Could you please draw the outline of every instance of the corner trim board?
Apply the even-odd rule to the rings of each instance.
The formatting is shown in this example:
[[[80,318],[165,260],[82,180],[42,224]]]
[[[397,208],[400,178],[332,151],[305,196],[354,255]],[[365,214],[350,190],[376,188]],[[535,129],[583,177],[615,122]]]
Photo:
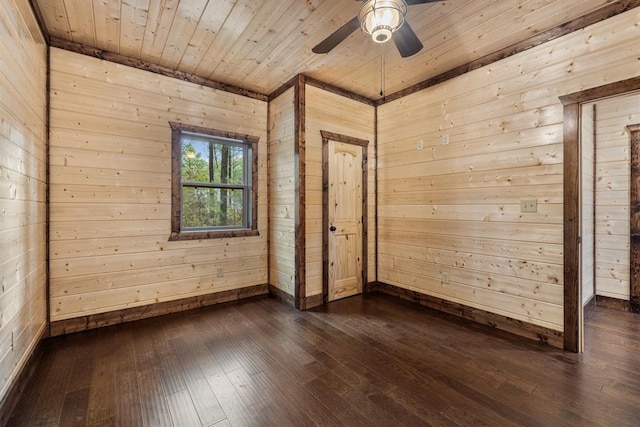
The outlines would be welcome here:
[[[306,298],[306,185],[305,177],[306,121],[306,77],[300,73],[296,78],[294,86],[294,124],[295,128],[294,135],[294,186],[295,192],[294,201],[295,217],[294,221],[295,233],[295,266],[294,293],[295,305],[296,309],[304,309],[304,298]]]

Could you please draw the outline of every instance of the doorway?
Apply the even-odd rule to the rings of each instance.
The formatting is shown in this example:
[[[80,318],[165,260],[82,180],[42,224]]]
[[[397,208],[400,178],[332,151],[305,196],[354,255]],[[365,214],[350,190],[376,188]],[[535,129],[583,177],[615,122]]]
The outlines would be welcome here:
[[[564,348],[569,351],[578,352],[584,348],[583,289],[581,265],[583,242],[582,217],[582,191],[581,182],[582,178],[581,157],[581,120],[582,106],[586,103],[640,90],[640,77],[630,79],[560,97],[564,107],[564,287]]]
[[[323,141],[323,291],[324,303],[362,293],[363,285],[366,281],[367,203],[367,151],[368,141],[321,130]]]

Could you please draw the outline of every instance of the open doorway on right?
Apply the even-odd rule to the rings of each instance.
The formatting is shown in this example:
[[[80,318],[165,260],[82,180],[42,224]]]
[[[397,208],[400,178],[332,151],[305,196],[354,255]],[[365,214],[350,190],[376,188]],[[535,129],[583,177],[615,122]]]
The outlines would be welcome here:
[[[582,162],[582,270],[582,299],[584,311],[584,349],[589,350],[596,346],[625,345],[620,337],[635,332],[636,338],[640,333],[640,315],[632,315],[632,311],[640,311],[638,300],[640,292],[640,92],[634,92],[582,104],[581,120]]]

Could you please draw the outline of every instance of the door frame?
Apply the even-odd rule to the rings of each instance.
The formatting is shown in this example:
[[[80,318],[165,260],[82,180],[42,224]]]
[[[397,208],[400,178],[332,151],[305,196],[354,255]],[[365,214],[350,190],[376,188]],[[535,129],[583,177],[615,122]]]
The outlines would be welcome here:
[[[580,131],[581,127],[581,107],[583,103],[640,90],[640,76],[629,79],[593,88],[559,97],[563,107],[564,120],[563,133],[563,219],[564,225],[563,229],[564,267],[563,281],[564,285],[564,349],[568,351],[579,352],[583,337],[583,326],[580,321],[582,306],[582,284],[580,278],[581,236],[580,232],[582,224],[580,219],[581,205],[580,147],[581,143]]]
[[[323,268],[322,278],[323,284],[323,304],[328,304],[329,272],[328,247],[329,245],[329,214],[328,210],[329,192],[329,156],[328,149],[329,141],[351,144],[360,146],[362,150],[362,271],[362,293],[366,292],[368,264],[367,248],[368,238],[368,214],[367,210],[368,202],[368,187],[367,183],[368,173],[368,161],[367,152],[369,141],[363,139],[352,137],[337,133],[321,130],[322,142],[322,154],[323,170],[322,175],[323,207],[322,222],[323,230],[322,234],[323,242],[322,260]]]
[[[637,195],[640,190],[640,184],[638,181],[640,178],[640,123],[625,126],[630,135],[630,159],[631,181],[630,185],[631,201],[629,213],[631,222],[630,233],[630,279],[629,290],[630,294],[629,303],[629,311],[636,313],[640,313],[640,236],[637,236],[640,226],[638,219],[640,219],[639,200],[640,197],[636,196],[634,201],[634,193]]]

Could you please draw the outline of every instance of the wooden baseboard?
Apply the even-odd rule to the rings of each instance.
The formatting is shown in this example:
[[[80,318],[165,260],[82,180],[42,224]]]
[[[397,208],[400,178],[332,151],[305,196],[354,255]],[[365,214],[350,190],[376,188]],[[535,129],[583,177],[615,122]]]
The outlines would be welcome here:
[[[435,310],[450,314],[476,322],[484,325],[493,328],[538,341],[562,349],[564,345],[564,338],[562,332],[532,324],[508,317],[431,296],[384,283],[379,282],[367,285],[367,292],[377,291],[404,299]]]
[[[317,294],[319,295],[310,296],[303,299],[303,303],[301,309],[304,310],[312,309],[312,308],[320,306],[324,304],[324,296],[321,294]]]
[[[0,403],[0,426],[8,426],[9,419],[16,405],[23,394],[29,381],[34,374],[38,365],[43,357],[44,351],[44,340],[48,335],[48,328],[44,327],[37,341],[36,346],[10,387],[4,398]]]
[[[278,300],[284,303],[293,307],[295,304],[294,296],[286,292],[281,289],[269,284],[268,287],[269,292],[269,296]]]
[[[269,293],[268,284],[260,285],[197,296],[171,301],[119,310],[52,322],[50,326],[50,335],[55,336],[103,327],[183,311],[228,302],[235,301],[256,296],[266,295]]]
[[[630,304],[628,300],[626,300],[610,297],[599,295],[595,296],[595,305],[598,307],[603,307],[620,311],[624,311],[629,312],[630,310]]]

